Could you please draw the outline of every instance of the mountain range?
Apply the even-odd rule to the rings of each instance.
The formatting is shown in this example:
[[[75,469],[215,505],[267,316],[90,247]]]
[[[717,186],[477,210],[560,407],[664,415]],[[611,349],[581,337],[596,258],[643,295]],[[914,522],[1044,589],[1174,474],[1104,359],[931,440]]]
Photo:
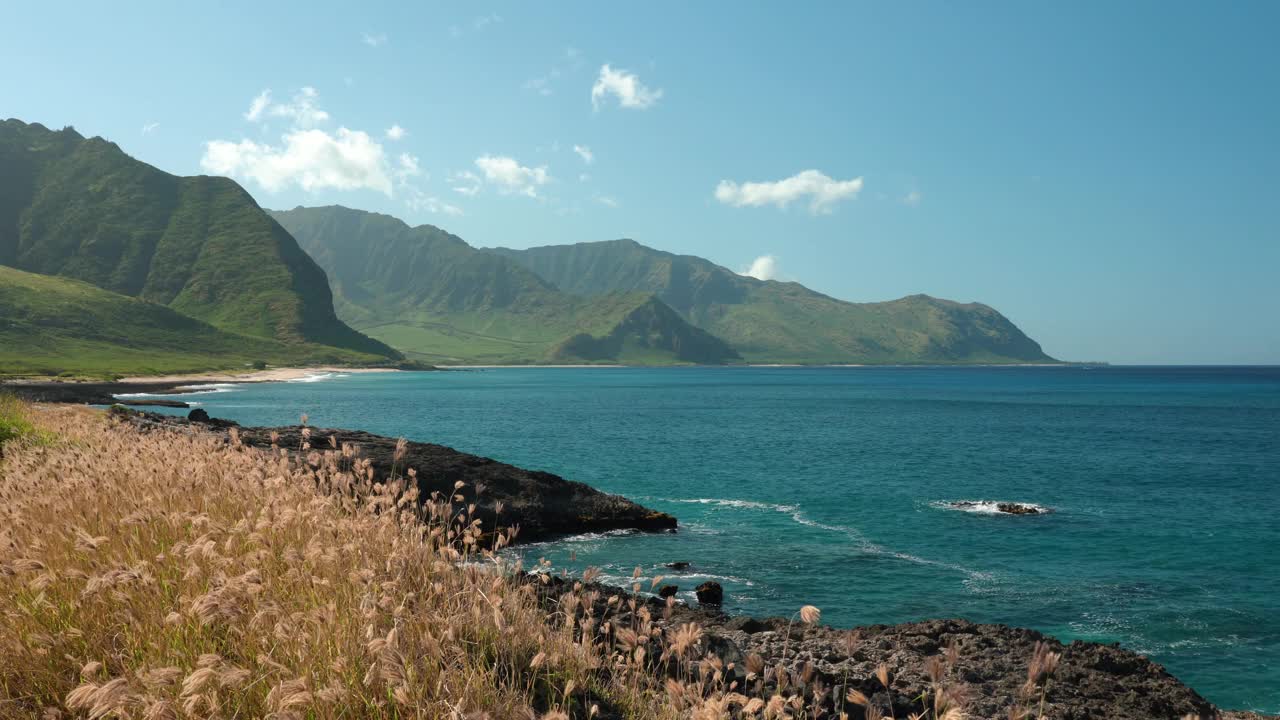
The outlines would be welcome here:
[[[389,216],[332,206],[271,212],[330,275],[339,316],[357,328],[415,357],[434,362],[489,362],[498,363],[600,361],[643,363],[674,361],[710,363],[741,361],[760,363],[979,363],[1056,362],[998,311],[978,303],[963,304],[919,294],[882,303],[850,303],[826,296],[793,282],[765,281],[743,276],[699,257],[668,253],[626,240],[537,247],[525,250],[476,248],[430,224],[414,227]]]
[[[472,247],[459,238],[433,226],[411,227],[394,217],[334,206],[271,213],[329,273],[338,313],[346,322],[414,357],[433,362],[528,363],[622,362],[644,364],[681,362],[715,364],[739,359],[737,353],[721,340],[685,321],[652,293],[639,291],[606,292],[590,297],[568,294],[511,259]]]
[[[1038,345],[995,309],[979,303],[960,303],[917,294],[888,302],[848,303],[814,291],[798,283],[761,280],[732,272],[703,258],[660,251],[627,239],[611,241],[537,247],[525,250],[495,249],[490,251],[512,259],[567,292],[588,296],[617,292],[641,292],[654,294],[691,323],[727,341],[750,363],[965,363],[1054,362]]]
[[[537,364],[541,363],[712,364],[737,363],[990,363],[1055,362],[998,311],[978,303],[963,304],[919,294],[882,303],[848,303],[796,284],[742,276],[701,257],[663,252],[627,239],[518,249],[476,247],[431,224],[413,227],[391,216],[334,206],[268,212],[230,178],[173,176],[132,158],[110,141],[10,119],[0,126],[0,373],[176,372],[261,362],[391,364],[406,358],[433,363]]]
[[[268,342],[247,342],[244,347],[264,352],[263,360],[292,361],[301,357],[328,357],[340,361],[367,362],[400,357],[391,347],[356,332],[336,317],[326,274],[241,186],[226,177],[176,177],[128,156],[116,145],[101,138],[85,138],[70,127],[58,131],[12,119],[0,122],[0,265],[31,273],[83,281],[110,293],[97,299],[108,308],[132,308],[196,338],[211,338],[208,329]],[[9,323],[7,341],[18,344],[47,342],[38,325]],[[57,294],[84,295],[82,287],[45,284],[43,291],[51,301]],[[31,289],[6,272],[7,297],[11,302]],[[218,351],[189,345],[189,356],[207,355],[205,363],[225,364]],[[155,310],[153,304],[200,323],[199,332]],[[132,344],[126,339],[114,344],[127,356]],[[19,318],[14,307],[2,306],[5,318]],[[150,305],[129,304],[127,297]],[[23,327],[31,336],[16,336]]]

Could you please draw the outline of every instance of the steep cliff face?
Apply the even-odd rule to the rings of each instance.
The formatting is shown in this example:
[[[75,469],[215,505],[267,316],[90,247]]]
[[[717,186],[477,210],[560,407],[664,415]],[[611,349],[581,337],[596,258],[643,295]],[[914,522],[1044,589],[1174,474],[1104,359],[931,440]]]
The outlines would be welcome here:
[[[607,362],[636,364],[723,363],[739,357],[725,343],[694,327],[648,292],[604,293],[588,297],[567,293],[515,261],[471,247],[459,238],[431,225],[412,227],[393,217],[336,206],[279,211],[272,214],[329,273],[340,317],[361,329],[412,355],[432,362],[559,363]]]
[[[352,330],[336,318],[326,275],[283,228],[268,216],[238,184],[226,178],[173,176],[130,157],[114,144],[100,138],[84,138],[70,128],[57,131],[11,119],[0,123],[0,262],[26,271],[81,280],[118,294],[156,302],[227,331],[293,343],[315,343],[384,356],[395,355],[389,348]]]

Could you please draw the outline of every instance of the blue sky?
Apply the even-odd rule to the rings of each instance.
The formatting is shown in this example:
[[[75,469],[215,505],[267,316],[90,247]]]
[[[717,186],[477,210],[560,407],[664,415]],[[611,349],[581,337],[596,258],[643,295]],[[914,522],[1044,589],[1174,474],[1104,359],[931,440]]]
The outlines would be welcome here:
[[[735,270],[772,274],[851,301],[883,300],[918,292],[994,305],[1058,357],[1132,363],[1280,363],[1280,96],[1279,3],[1016,3],[632,4],[623,8],[584,3],[455,5],[316,3],[139,3],[25,4],[8,8],[6,42],[0,45],[0,114],[107,137],[140,159],[177,174],[233,174],[266,208],[338,203],[444,227],[476,245],[517,247],[629,237],[661,249],[704,256]]]

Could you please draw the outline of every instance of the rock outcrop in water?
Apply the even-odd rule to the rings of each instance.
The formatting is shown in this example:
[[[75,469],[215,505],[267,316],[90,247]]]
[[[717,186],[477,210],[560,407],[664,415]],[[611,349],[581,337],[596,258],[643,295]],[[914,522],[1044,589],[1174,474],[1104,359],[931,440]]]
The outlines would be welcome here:
[[[599,491],[587,485],[546,472],[528,470],[435,444],[407,442],[405,455],[396,465],[401,472],[414,468],[420,491],[425,498],[435,491],[446,495],[454,493],[454,482],[466,483],[458,492],[477,505],[476,513],[486,530],[494,527],[498,519],[494,509],[497,502],[504,505],[500,521],[501,527],[519,527],[518,543],[582,533],[629,529],[644,531],[667,531],[676,529],[677,521],[673,516],[646,508],[625,498]],[[327,447],[332,435],[339,446],[349,443],[357,446],[361,457],[371,461],[377,479],[389,476],[398,440],[361,431],[310,427],[310,440],[315,448]],[[205,431],[226,434],[235,423],[217,420],[198,422],[164,415],[124,411],[116,414],[139,427]],[[270,448],[272,432],[277,433],[279,448],[298,449],[304,443],[302,426],[275,427],[239,427],[240,441],[250,447]]]
[[[1047,514],[1050,510],[1044,507],[1027,503],[1000,501],[996,502],[988,501],[976,501],[962,500],[945,503],[948,507],[959,510],[984,514],[1033,515]]]

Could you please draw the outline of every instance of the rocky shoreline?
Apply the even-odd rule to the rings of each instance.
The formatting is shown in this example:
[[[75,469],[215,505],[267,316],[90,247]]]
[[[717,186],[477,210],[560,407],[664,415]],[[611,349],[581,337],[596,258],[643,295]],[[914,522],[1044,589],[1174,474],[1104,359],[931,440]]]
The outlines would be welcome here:
[[[186,394],[200,391],[190,387],[197,383],[190,380],[177,381],[148,381],[128,382],[124,381],[80,382],[47,381],[31,382],[12,382],[0,383],[0,389],[30,402],[39,402],[102,405],[123,403],[114,396],[118,394]]]
[[[825,704],[832,717],[844,710],[855,720],[870,716],[862,707],[839,702],[842,687],[862,692],[882,715],[903,718],[923,710],[919,698],[934,687],[929,664],[953,645],[958,655],[945,680],[962,695],[969,718],[1006,718],[1019,703],[1038,642],[1061,657],[1044,691],[1044,717],[1059,720],[1137,720],[1198,718],[1232,720],[1264,720],[1270,717],[1248,712],[1221,711],[1158,664],[1121,646],[1078,641],[1065,644],[1034,630],[951,619],[841,629],[804,623],[800,618],[729,616],[714,606],[691,607],[677,602],[670,607],[660,598],[643,593],[636,608],[645,607],[659,627],[673,628],[692,622],[702,627],[704,657],[714,656],[735,668],[725,671],[743,687],[756,681],[745,676],[751,655],[761,658],[766,676],[779,677],[778,667],[794,678],[808,677],[809,698],[814,687],[825,687],[829,692]],[[618,626],[628,626],[632,612],[626,601],[636,596],[623,589],[591,583],[584,587],[596,595],[594,616],[614,618]],[[549,611],[563,607],[560,598],[571,591],[574,583],[552,577],[546,583],[538,581],[540,596]],[[884,687],[875,675],[881,664],[888,668],[889,688]],[[776,685],[776,680],[764,680],[765,697]],[[1040,691],[1036,689],[1034,707],[1040,704]]]
[[[523,577],[534,585],[549,615],[565,610],[564,598],[578,585],[577,596],[594,598],[594,617],[612,617],[617,625],[627,624],[632,613],[645,609],[660,627],[673,628],[691,622],[702,628],[701,653],[733,665],[732,675],[741,683],[749,682],[744,671],[754,660],[766,667],[763,689],[769,691],[779,677],[807,677],[806,688],[827,688],[826,705],[833,714],[843,710],[855,719],[867,717],[869,707],[901,718],[922,710],[919,699],[932,686],[931,665],[952,646],[959,658],[949,670],[949,682],[963,694],[969,717],[1002,718],[1018,703],[1038,643],[1061,657],[1044,693],[1044,717],[1069,720],[1107,717],[1116,720],[1207,718],[1258,720],[1269,717],[1248,712],[1222,711],[1151,660],[1120,646],[1078,641],[1065,644],[1033,630],[950,619],[843,629],[803,623],[799,618],[760,618],[726,615],[714,601],[718,588],[699,588],[699,596],[710,602],[693,606],[660,597],[661,586],[636,594],[622,588],[529,574]],[[273,428],[240,427],[234,422],[203,418],[195,420],[113,407],[112,415],[144,431],[211,432],[228,438],[234,427],[244,445],[262,448],[277,446],[302,451],[308,440],[315,448],[354,443],[380,478],[395,469],[414,468],[422,491],[453,492],[454,482],[463,481],[466,501],[477,503],[477,514],[489,528],[499,522],[494,505],[502,501],[501,525],[521,527],[515,542],[537,541],[572,534],[620,529],[675,531],[676,518],[549,473],[531,471],[437,445],[408,442],[399,461],[394,460],[397,440],[360,431],[292,426]],[[858,691],[869,697],[869,706],[837,705],[838,686]],[[672,563],[666,583],[677,583],[688,563]],[[875,676],[881,664],[888,670],[888,689]]]
[[[435,491],[447,496],[455,493],[455,482],[465,484],[457,492],[476,507],[475,514],[486,531],[501,527],[519,527],[516,542],[538,541],[575,534],[628,529],[652,532],[676,530],[676,517],[649,509],[629,500],[547,472],[527,470],[436,444],[405,442],[402,458],[396,459],[398,440],[355,430],[296,426],[268,427],[241,427],[231,421],[209,419],[200,408],[191,413],[197,420],[131,410],[113,409],[114,415],[142,429],[217,433],[226,438],[234,426],[243,445],[260,448],[277,447],[300,451],[308,441],[316,449],[357,445],[360,457],[369,462],[378,480],[390,475],[393,467],[401,472],[414,468],[419,490],[425,498]],[[495,510],[502,504],[501,519]]]

